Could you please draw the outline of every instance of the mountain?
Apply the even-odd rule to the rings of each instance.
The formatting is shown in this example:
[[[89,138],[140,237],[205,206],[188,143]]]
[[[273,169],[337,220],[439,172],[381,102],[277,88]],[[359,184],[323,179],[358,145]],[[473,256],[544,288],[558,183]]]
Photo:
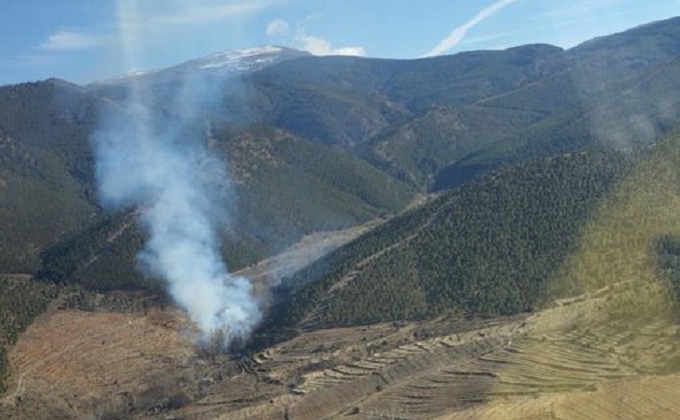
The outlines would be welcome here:
[[[108,105],[84,92],[80,87],[57,80],[0,87],[0,213],[3,222],[0,226],[0,273],[30,273],[38,267],[38,254],[45,245],[87,226],[97,212],[97,208],[92,166],[93,159],[88,137],[94,128],[97,109]]]
[[[677,17],[587,42],[568,50],[541,44],[516,47],[501,51],[476,51],[429,59],[397,60],[350,57],[325,57],[303,56],[278,63],[228,82],[217,76],[210,77],[210,83],[222,86],[220,115],[242,124],[256,123],[279,127],[308,140],[341,147],[421,190],[438,190],[456,185],[481,171],[524,159],[602,147],[628,147],[647,144],[668,133],[677,125],[678,105],[676,100],[674,68],[678,51]],[[170,86],[182,84],[182,77],[155,77],[149,76],[146,93],[161,107],[169,102],[165,95]],[[103,90],[98,93],[119,100],[121,92]],[[484,124],[483,114],[494,120],[492,124]]]
[[[230,167],[234,184],[229,193],[236,197],[235,206],[229,212],[229,227],[221,232],[224,248],[224,257],[231,269],[240,269],[282,250],[302,237],[315,232],[348,228],[375,218],[395,213],[407,205],[414,193],[408,186],[345,151],[334,149],[298,138],[284,131],[263,127],[254,127],[233,134],[217,126],[213,131],[213,150],[216,155],[233,163]],[[133,289],[141,285],[148,287],[149,283],[135,268],[135,255],[142,247],[144,236],[135,226],[133,213],[105,214],[89,227],[44,250],[41,256],[41,277],[83,284],[100,291],[120,288]]]
[[[0,88],[0,381],[8,377],[5,350],[41,312],[52,311],[30,336],[55,340],[15,357],[21,364],[13,397],[21,397],[23,380],[32,372],[42,381],[71,368],[76,386],[49,388],[66,414],[73,403],[84,416],[103,401],[119,404],[109,417],[152,417],[197,400],[201,411],[225,405],[245,416],[253,403],[276,418],[289,417],[287,409],[311,419],[339,413],[372,417],[362,407],[387,407],[395,400],[421,418],[460,393],[463,408],[482,402],[494,382],[499,397],[532,396],[540,390],[598,389],[599,382],[636,374],[676,373],[679,365],[674,338],[680,275],[680,228],[677,217],[680,156],[680,17],[592,40],[568,50],[541,44],[415,60],[321,57],[279,47],[220,53],[165,69],[84,86],[55,79]],[[222,254],[229,267],[247,276],[257,273],[257,291],[275,283],[267,319],[249,347],[232,360],[206,352],[199,358],[187,340],[188,322],[166,310],[161,281],[139,274],[135,257],[147,238],[137,224],[139,208],[107,210],[99,204],[91,139],[103,115],[115,115],[131,125],[143,118],[153,127],[172,127],[186,109],[201,111],[179,140],[198,142],[225,164],[231,181],[215,186],[235,198],[223,211]],[[284,278],[267,264],[299,265],[282,257],[261,262],[293,246],[332,251]],[[494,370],[523,356],[531,367],[543,362],[552,373],[555,355],[566,358],[570,373],[563,378]],[[92,385],[81,366],[105,367],[97,400],[76,397]],[[47,407],[34,390],[31,399],[14,398],[12,412],[31,419],[31,407]],[[344,229],[356,239],[336,248],[325,243],[331,231]],[[135,359],[136,378],[109,370]],[[177,93],[196,86],[207,106]],[[138,94],[149,111],[140,116],[129,103]],[[96,352],[112,347],[114,358],[103,363]],[[616,358],[595,373],[592,359]],[[647,338],[652,330],[661,344],[650,346],[631,326]],[[577,370],[597,376],[596,382],[572,377]],[[535,358],[536,348],[555,348],[554,354]],[[227,402],[219,389],[242,392]],[[168,368],[163,381],[146,374]],[[635,348],[661,349],[642,358]],[[78,325],[71,337],[62,326]]]
[[[397,124],[424,112],[433,105],[454,106],[471,104],[480,99],[514,89],[541,78],[550,73],[557,64],[559,49],[551,46],[526,46],[502,51],[482,51],[422,60],[393,60],[350,57],[306,57],[282,63],[244,77],[242,82],[249,94],[244,97],[239,93],[227,97],[228,102],[236,104],[231,108],[246,107],[257,120],[284,128],[294,133],[318,142],[338,145],[352,149]]]
[[[435,200],[390,221],[330,254],[284,281],[289,298],[283,301],[283,314],[272,318],[283,324],[320,327],[355,325],[403,319],[423,319],[451,313],[468,314],[508,315],[534,310],[549,300],[550,282],[570,254],[574,252],[581,230],[604,199],[629,175],[641,158],[634,153],[606,152],[578,153],[540,160],[498,170],[443,194]]]
[[[567,51],[548,45],[528,45],[500,51],[478,51],[428,59],[395,60],[348,57],[317,57],[277,46],[216,54],[138,77],[133,84],[147,97],[159,125],[176,118],[174,95],[190,77],[202,79],[216,97],[205,119],[212,125],[212,135],[198,134],[230,167],[240,201],[232,217],[237,228],[224,234],[227,260],[237,269],[279,251],[304,235],[321,230],[345,228],[378,216],[401,211],[414,194],[454,187],[485,172],[506,165],[578,151],[647,146],[677,127],[679,114],[677,58],[680,42],[676,18],[590,41]],[[48,272],[62,240],[72,243],[89,231],[116,232],[126,223],[101,211],[97,200],[89,138],[102,112],[124,112],[132,79],[123,78],[108,83],[79,86],[56,80],[0,88],[0,130],[4,150],[1,175],[3,199],[2,272]],[[129,237],[120,235],[125,277],[134,272],[132,258],[142,239],[139,232]],[[262,202],[276,202],[283,211],[271,211]],[[337,178],[337,173],[354,174],[355,178]],[[53,197],[37,204],[36,197]],[[101,248],[87,251],[99,255]],[[46,225],[38,220],[54,221]]]
[[[157,70],[137,71],[110,79],[93,83],[92,85],[116,85],[125,84],[130,82],[143,83],[148,80],[153,80],[153,83],[157,83],[161,80],[170,80],[187,76],[198,72],[211,75],[225,77],[233,77],[261,70],[267,67],[284,61],[310,55],[304,52],[285,47],[273,46],[264,46],[240,50],[220,52],[196,59],[190,60],[171,67]]]
[[[190,75],[214,84],[215,106],[203,117],[213,126],[212,138],[202,137],[229,166],[241,197],[235,219],[240,228],[230,234],[248,246],[229,245],[228,259],[240,267],[278,251],[304,235],[319,230],[342,228],[403,209],[415,193],[454,187],[476,175],[505,165],[577,151],[645,146],[677,127],[679,117],[677,58],[680,43],[676,18],[594,40],[566,51],[549,45],[528,45],[500,51],[477,51],[430,59],[393,60],[352,57],[317,57],[281,47],[266,47],[230,53],[220,53],[140,76],[134,83],[146,97],[161,121],[176,118],[171,97]],[[107,220],[97,203],[89,138],[103,110],[124,110],[131,79],[124,78],[101,84],[79,86],[56,80],[0,88],[0,129],[5,152],[2,173],[4,223],[1,242],[5,272],[34,272],[40,268],[40,251]],[[285,212],[268,212],[256,203],[271,201],[293,206]],[[335,179],[337,172],[356,174],[358,179]],[[32,197],[55,197],[33,206]],[[37,230],[44,218],[55,222]],[[384,190],[377,185],[394,185]]]

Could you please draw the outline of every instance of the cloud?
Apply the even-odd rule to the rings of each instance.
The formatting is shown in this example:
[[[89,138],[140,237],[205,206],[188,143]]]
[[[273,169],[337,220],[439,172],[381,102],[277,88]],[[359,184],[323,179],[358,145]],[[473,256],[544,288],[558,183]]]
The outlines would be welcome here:
[[[322,56],[333,55],[362,56],[366,55],[365,48],[358,46],[352,46],[336,48],[332,47],[330,42],[324,38],[307,35],[299,35],[296,39],[297,47],[306,51],[314,55]]]
[[[362,56],[366,55],[365,49],[360,46],[349,46],[334,48],[329,40],[320,36],[308,35],[304,28],[304,23],[324,17],[320,14],[306,16],[302,23],[298,22],[292,31],[289,21],[281,19],[276,19],[269,22],[265,29],[266,35],[271,38],[278,38],[284,45],[288,45],[294,48],[308,52],[314,55],[323,56],[333,55]]]
[[[266,27],[266,35],[270,37],[286,36],[289,32],[290,26],[288,22],[284,20],[280,19],[275,19],[269,23]]]
[[[454,29],[450,35],[442,40],[432,49],[423,55],[423,57],[430,57],[439,55],[449,50],[461,42],[469,30],[481,22],[494,14],[503,8],[517,1],[518,0],[499,0],[479,12],[471,19]]]
[[[103,45],[106,41],[105,37],[64,30],[59,30],[59,31],[49,36],[38,48],[46,51],[64,51],[88,49]]]
[[[314,20],[322,18],[324,15],[319,13],[306,16],[302,22],[297,22],[291,30],[291,25],[288,21],[281,19],[275,19],[269,22],[265,29],[266,35],[271,38],[278,38],[277,42],[280,42],[285,45],[302,50],[314,55],[343,55],[362,56],[366,55],[366,51],[363,47],[357,46],[350,46],[334,48],[329,40],[319,36],[307,34],[304,28],[304,24]]]

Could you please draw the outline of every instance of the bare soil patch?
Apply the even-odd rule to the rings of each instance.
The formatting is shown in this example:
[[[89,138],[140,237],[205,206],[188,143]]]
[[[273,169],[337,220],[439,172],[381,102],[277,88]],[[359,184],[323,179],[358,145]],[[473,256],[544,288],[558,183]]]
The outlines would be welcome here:
[[[43,316],[23,333],[17,343],[9,352],[12,374],[8,390],[2,401],[2,412],[16,418],[50,418],[52,413],[60,413],[63,418],[82,418],[87,415],[100,415],[115,409],[124,410],[160,403],[168,394],[186,392],[177,382],[183,378],[190,382],[201,370],[201,363],[191,338],[192,328],[181,313],[173,311],[151,311],[148,315],[73,311],[53,311]],[[157,401],[141,401],[145,398]],[[122,407],[112,407],[118,403]]]

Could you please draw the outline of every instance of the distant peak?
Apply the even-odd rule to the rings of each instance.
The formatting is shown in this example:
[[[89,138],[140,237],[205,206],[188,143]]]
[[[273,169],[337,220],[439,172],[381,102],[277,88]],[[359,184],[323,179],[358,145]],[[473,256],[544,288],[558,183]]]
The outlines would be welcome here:
[[[263,46],[215,53],[199,58],[190,60],[168,68],[145,71],[135,71],[99,82],[101,84],[125,82],[134,79],[173,76],[194,72],[208,72],[221,74],[226,76],[253,72],[283,61],[310,55],[305,52],[282,46],[265,45]]]
[[[181,65],[198,65],[199,68],[206,69],[226,67],[238,71],[247,71],[255,68],[259,68],[279,61],[286,56],[297,56],[306,55],[306,53],[285,47],[267,45],[265,46],[222,52],[218,52],[204,57],[186,62]]]
[[[276,46],[267,45],[265,46],[256,47],[223,52],[214,53],[204,58],[209,58],[223,56],[227,55],[242,58],[256,56],[258,55],[275,54],[282,52],[285,48]]]

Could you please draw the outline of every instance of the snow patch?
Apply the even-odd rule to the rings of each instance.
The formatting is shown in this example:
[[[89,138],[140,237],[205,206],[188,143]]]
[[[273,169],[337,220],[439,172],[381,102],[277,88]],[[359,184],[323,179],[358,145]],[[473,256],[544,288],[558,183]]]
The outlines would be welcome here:
[[[198,67],[202,69],[212,69],[226,67],[231,70],[240,71],[246,71],[254,67],[272,63],[275,59],[274,55],[282,51],[280,47],[266,46],[265,47],[253,48],[228,52],[217,53],[195,61],[201,63]]]

